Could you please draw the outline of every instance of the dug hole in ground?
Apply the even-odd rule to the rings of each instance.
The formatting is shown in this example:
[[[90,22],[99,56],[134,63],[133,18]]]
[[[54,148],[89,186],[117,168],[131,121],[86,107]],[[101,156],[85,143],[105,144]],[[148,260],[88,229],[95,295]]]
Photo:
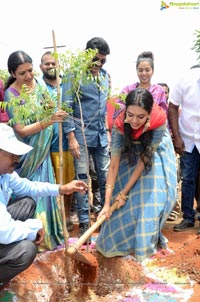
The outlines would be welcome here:
[[[96,301],[103,302],[158,302],[175,302],[177,301],[200,302],[200,236],[197,235],[198,221],[196,221],[195,227],[182,232],[173,232],[173,226],[181,221],[181,218],[175,222],[166,222],[162,232],[169,240],[168,246],[169,250],[161,250],[154,256],[142,263],[136,262],[133,257],[125,257],[105,258],[95,250],[95,239],[99,233],[94,233],[92,237],[92,243],[88,250],[82,250],[83,253],[88,253],[96,258],[97,265],[89,266],[81,262],[79,262],[66,255],[65,250],[62,246],[57,250],[38,254],[33,264],[25,271],[12,280],[8,288],[0,292],[0,301],[4,302],[8,301],[19,302],[66,302],[92,302]],[[79,231],[77,222],[74,222],[74,231],[70,233],[70,242],[75,241]]]

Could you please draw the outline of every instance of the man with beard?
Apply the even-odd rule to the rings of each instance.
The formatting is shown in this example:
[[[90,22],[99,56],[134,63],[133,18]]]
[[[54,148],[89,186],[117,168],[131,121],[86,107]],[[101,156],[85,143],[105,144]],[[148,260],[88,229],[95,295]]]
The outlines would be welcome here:
[[[49,50],[42,55],[41,60],[40,68],[43,74],[43,79],[47,86],[48,90],[50,94],[53,99],[57,99],[57,90],[56,67],[56,59]],[[63,183],[67,183],[73,180],[75,176],[74,169],[74,161],[72,156],[68,149],[68,140],[66,134],[63,133],[63,179]],[[53,136],[50,150],[51,154],[51,158],[55,173],[56,181],[58,183],[60,182],[59,179],[60,174],[59,169],[60,165],[59,164],[59,124],[55,123],[53,126]],[[70,218],[70,210],[72,202],[73,196],[71,193],[70,195],[64,196],[65,214],[66,212],[66,222],[68,231],[73,231],[73,223]],[[60,98],[62,101],[62,79],[60,76],[60,92],[61,96]]]

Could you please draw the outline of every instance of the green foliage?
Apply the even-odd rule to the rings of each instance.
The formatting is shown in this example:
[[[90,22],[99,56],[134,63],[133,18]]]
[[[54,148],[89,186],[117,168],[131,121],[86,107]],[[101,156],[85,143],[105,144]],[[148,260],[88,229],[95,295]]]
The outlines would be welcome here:
[[[108,103],[113,106],[116,110],[121,108],[121,106],[118,102],[117,104],[117,101],[120,101],[124,103],[125,105],[125,101],[127,94],[123,93],[119,94],[115,94],[110,97],[107,101],[107,103]]]
[[[127,94],[128,93],[122,93],[114,95],[111,97],[114,98],[118,99],[123,102],[125,103],[126,98]]]
[[[83,50],[78,50],[74,53],[68,50],[63,54],[58,55],[59,62],[60,66],[60,72],[65,75],[63,81],[70,81],[70,88],[68,92],[67,90],[67,94],[74,94],[77,100],[78,101],[81,94],[80,89],[80,85],[86,85],[92,81],[96,81],[96,82],[98,86],[98,80],[100,80],[99,78],[95,78],[92,74],[93,73],[88,72],[90,68],[95,62],[93,62],[93,58],[94,58],[97,52],[97,50],[89,49],[87,50],[81,51]],[[99,89],[103,90],[107,89],[106,88],[99,85]]]
[[[10,99],[9,103],[2,102],[1,106],[5,109],[5,106],[8,106],[13,113],[14,118],[11,119],[11,124],[16,123],[27,124],[32,123],[36,121],[48,121],[56,110],[57,108],[57,99],[52,99],[46,90],[41,91],[41,88],[38,84],[32,93],[27,86],[23,84],[23,86],[18,97],[10,94]],[[52,53],[55,59],[59,61],[59,73],[64,75],[64,80],[70,80],[70,90],[66,93],[75,95],[76,99],[80,102],[80,84],[85,85],[92,81],[96,81],[98,86],[98,79],[95,79],[89,71],[90,66],[95,63],[93,63],[93,59],[98,51],[90,49],[82,51],[79,50],[74,53],[68,50],[63,54]],[[62,104],[61,109],[69,113],[73,112],[66,104]],[[8,75],[2,71],[2,77],[6,78]],[[103,87],[98,87],[101,89],[106,89]]]
[[[195,39],[193,42],[194,42],[193,47],[191,49],[195,51],[197,54],[197,59],[199,64],[200,62],[200,29],[198,30],[196,30],[194,34],[196,38]]]
[[[7,80],[9,76],[9,74],[7,70],[0,70],[0,79],[3,81],[4,85]]]
[[[82,80],[83,85],[84,84],[93,79],[90,73],[88,73],[88,69],[89,67],[92,63],[93,58],[97,52],[96,50],[92,50],[90,49],[86,51],[82,51],[78,50],[74,53],[68,50],[63,54],[60,54],[59,57],[60,70],[65,76],[70,75],[71,79],[72,79],[74,88],[76,89],[79,85]]]
[[[23,124],[29,124],[38,121],[46,121],[50,120],[57,106],[56,100],[53,100],[50,96],[47,90],[42,87],[37,85],[34,91],[30,91],[29,87],[24,84],[20,92],[20,95],[16,97],[12,94],[10,94],[10,102],[4,102],[4,106],[7,105],[9,110],[11,110],[14,117],[8,122],[12,124],[18,123]]]
[[[61,109],[66,112],[68,113],[72,113],[74,111],[65,104],[67,103],[63,103],[61,106]]]

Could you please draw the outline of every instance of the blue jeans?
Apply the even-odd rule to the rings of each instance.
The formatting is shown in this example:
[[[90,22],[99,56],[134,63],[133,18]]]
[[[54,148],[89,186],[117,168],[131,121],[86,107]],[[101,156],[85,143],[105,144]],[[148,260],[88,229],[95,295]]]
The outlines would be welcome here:
[[[92,157],[90,155],[89,163],[90,161],[90,172],[91,182],[93,198],[93,203],[91,209],[93,212],[98,213],[101,209],[102,208],[101,201],[101,196],[99,186],[98,179],[94,165]]]
[[[196,147],[195,146],[192,152],[193,153],[185,152],[180,158],[180,163],[182,179],[182,194],[181,205],[181,209],[183,213],[183,218],[188,220],[189,222],[194,223],[195,221],[194,217],[195,213],[194,208],[193,210],[194,205],[194,201],[196,185],[196,181],[198,172],[200,165],[200,155]]]
[[[108,169],[110,161],[109,149],[107,145],[106,147],[87,147],[88,156],[92,156],[97,176],[98,180],[101,198],[101,206],[105,205],[104,204],[105,196],[105,186]],[[85,194],[75,193],[75,197],[77,201],[77,214],[79,219],[79,223],[84,223],[89,222],[89,212],[88,193]],[[80,158],[75,160],[75,168],[76,178],[84,181],[88,184],[87,173],[89,166],[87,166],[86,153],[85,146],[80,145]]]

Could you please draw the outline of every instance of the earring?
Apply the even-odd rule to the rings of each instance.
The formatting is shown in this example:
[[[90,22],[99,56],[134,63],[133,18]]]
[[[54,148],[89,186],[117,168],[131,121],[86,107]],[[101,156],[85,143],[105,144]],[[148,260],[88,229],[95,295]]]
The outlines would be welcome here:
[[[144,128],[144,131],[150,127],[150,115],[148,115]]]

